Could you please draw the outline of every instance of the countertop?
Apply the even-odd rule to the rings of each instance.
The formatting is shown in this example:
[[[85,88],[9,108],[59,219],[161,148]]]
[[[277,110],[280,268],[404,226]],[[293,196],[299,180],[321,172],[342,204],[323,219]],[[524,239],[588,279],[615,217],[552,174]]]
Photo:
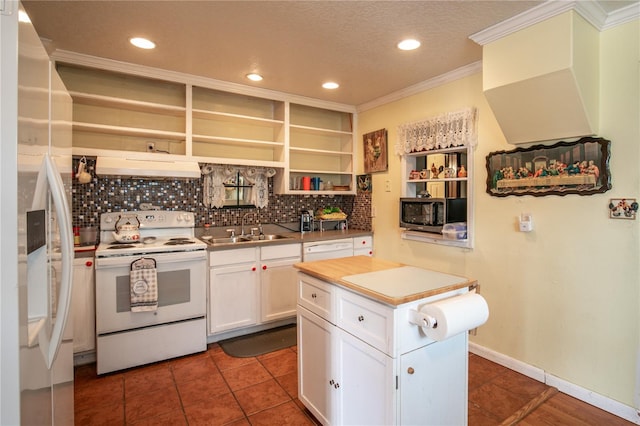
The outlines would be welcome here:
[[[410,266],[400,263],[367,256],[351,257],[298,263],[293,266],[299,270],[317,278],[351,289],[378,301],[395,306],[421,299],[446,292],[476,285],[476,280],[471,280],[465,277]]]

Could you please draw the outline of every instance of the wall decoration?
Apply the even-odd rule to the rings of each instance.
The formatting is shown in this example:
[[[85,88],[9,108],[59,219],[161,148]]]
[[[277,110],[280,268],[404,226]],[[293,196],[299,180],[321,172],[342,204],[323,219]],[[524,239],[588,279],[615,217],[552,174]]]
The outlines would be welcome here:
[[[358,190],[361,191],[370,192],[372,189],[371,175],[369,174],[364,174],[362,175],[357,175],[357,180]]]
[[[615,199],[615,198],[610,200],[610,202],[608,206],[610,214],[610,218],[615,219],[628,219],[635,220],[636,216],[639,206],[635,198],[627,198]]]
[[[563,196],[569,194],[589,195],[597,193],[603,193],[611,189],[611,178],[609,169],[610,141],[600,138],[585,137],[573,142],[559,142],[551,146],[541,145],[507,151],[492,152],[486,157],[487,179],[487,192],[492,196],[527,195],[537,196],[552,195]]]
[[[364,169],[365,173],[369,173],[387,171],[388,167],[387,129],[381,129],[363,135],[364,155]]]

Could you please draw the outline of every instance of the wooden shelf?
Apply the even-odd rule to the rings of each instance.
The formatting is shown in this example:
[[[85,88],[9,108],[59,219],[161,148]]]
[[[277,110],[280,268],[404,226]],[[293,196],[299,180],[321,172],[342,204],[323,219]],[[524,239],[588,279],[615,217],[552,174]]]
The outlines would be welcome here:
[[[79,92],[69,92],[71,95],[75,104],[95,106],[114,109],[121,109],[133,111],[166,115],[177,116],[181,117],[185,116],[186,111],[185,107],[169,105],[140,101],[132,100]]]

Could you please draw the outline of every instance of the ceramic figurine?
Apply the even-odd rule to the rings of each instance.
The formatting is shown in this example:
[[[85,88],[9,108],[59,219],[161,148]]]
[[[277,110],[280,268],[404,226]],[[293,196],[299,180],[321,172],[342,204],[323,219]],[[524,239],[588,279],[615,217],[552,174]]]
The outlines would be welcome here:
[[[458,172],[458,177],[467,177],[467,172],[464,166],[465,165],[461,165]]]

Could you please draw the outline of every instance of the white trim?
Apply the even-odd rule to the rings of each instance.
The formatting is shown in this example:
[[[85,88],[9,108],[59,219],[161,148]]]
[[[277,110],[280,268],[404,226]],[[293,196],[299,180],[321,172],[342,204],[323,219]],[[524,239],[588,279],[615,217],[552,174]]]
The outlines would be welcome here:
[[[504,37],[510,34],[528,27],[575,8],[576,1],[558,1],[550,0],[533,8],[513,17],[485,29],[469,36],[471,40],[481,45],[484,45]]]
[[[344,112],[355,113],[355,106],[327,101],[260,88],[208,78],[200,76],[155,68],[97,57],[64,50],[56,50],[50,57],[56,62],[63,62],[111,71],[164,80],[206,88],[210,88],[227,92],[236,93],[279,101],[288,101],[300,104]]]
[[[444,74],[416,84],[357,106],[357,112],[359,113],[399,100],[454,81],[482,72],[482,61],[477,61],[453,70]]]
[[[609,14],[603,26],[602,30],[607,30],[612,28],[640,18],[640,2],[638,2],[628,6],[624,8],[619,9]]]
[[[598,30],[603,31],[636,19],[640,18],[640,1],[607,14],[598,1],[566,1],[550,0],[529,10],[471,35],[469,38],[480,45],[485,45],[520,30],[570,10],[574,10]]]
[[[561,392],[601,409],[640,426],[640,412],[635,409],[620,402],[599,394],[557,377],[537,367],[532,366],[523,362],[474,343],[469,341],[469,351],[474,354],[480,356],[517,372],[553,387],[557,388]]]

